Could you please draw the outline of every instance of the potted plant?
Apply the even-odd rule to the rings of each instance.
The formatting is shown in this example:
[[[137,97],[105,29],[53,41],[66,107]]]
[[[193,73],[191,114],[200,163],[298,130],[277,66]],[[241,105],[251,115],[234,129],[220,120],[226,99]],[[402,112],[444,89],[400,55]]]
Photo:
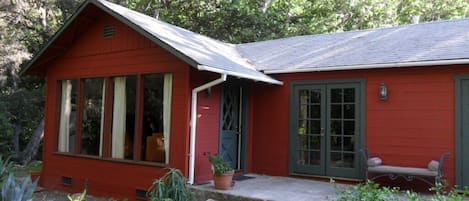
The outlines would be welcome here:
[[[229,163],[223,161],[223,160],[220,156],[210,155],[208,157],[209,162],[212,164],[212,168],[214,180],[215,189],[226,190],[224,189],[229,189],[232,185],[232,179],[234,174],[234,170],[233,169]]]

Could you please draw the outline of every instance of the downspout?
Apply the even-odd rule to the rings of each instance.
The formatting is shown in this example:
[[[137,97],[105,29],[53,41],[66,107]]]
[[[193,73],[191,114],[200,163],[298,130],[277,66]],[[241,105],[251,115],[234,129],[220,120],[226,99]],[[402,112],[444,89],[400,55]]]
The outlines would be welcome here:
[[[192,185],[194,182],[195,160],[195,156],[196,134],[197,112],[197,96],[198,92],[202,91],[211,87],[219,84],[227,80],[227,74],[221,74],[221,77],[217,79],[202,85],[193,89],[192,91],[191,112],[190,135],[190,139],[189,170],[189,174],[188,183]]]

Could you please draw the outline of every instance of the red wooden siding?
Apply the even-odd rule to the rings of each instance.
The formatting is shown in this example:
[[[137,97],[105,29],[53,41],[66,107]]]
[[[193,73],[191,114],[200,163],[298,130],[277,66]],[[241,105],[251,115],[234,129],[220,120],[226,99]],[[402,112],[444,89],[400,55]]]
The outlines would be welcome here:
[[[195,182],[205,182],[212,179],[211,165],[208,161],[208,154],[218,154],[220,122],[220,113],[221,85],[218,85],[212,88],[211,96],[206,96],[205,90],[198,94],[197,119],[197,123],[196,134],[197,132],[196,149],[195,174]],[[191,88],[194,88],[211,81],[219,78],[218,74],[207,72],[203,72],[192,70],[191,79]]]
[[[79,77],[93,77],[142,73],[163,73],[168,72],[173,73],[173,84],[170,156],[170,166],[179,168],[187,175],[188,165],[188,144],[190,100],[190,71],[191,67],[160,47],[110,16],[104,14],[87,27],[79,27],[87,30],[77,37],[72,46],[61,56],[48,65],[46,72],[47,80],[47,96],[45,136],[44,147],[44,167],[41,186],[73,192],[83,191],[84,181],[88,179],[88,189],[90,194],[101,196],[112,196],[134,200],[136,189],[147,190],[153,180],[164,173],[162,166],[136,164],[131,162],[106,161],[91,157],[71,156],[56,153],[57,147],[58,114],[59,107],[57,85],[58,80]],[[115,25],[115,37],[107,39],[103,38],[103,25]],[[62,185],[61,176],[71,177],[74,181],[71,186]]]
[[[438,159],[443,152],[450,152],[450,158],[446,161],[445,172],[450,182],[454,184],[455,160],[455,150],[454,75],[469,73],[469,66],[444,66],[436,67],[377,69],[347,71],[319,72],[276,75],[277,79],[284,81],[284,86],[279,87],[271,86],[257,87],[253,95],[254,112],[253,119],[253,138],[252,164],[254,172],[265,174],[280,175],[288,175],[289,129],[289,113],[290,81],[299,80],[318,80],[337,79],[366,78],[366,120],[365,124],[366,132],[366,146],[374,153],[380,156],[385,163],[396,165],[425,167],[431,159]],[[390,98],[386,101],[380,101],[378,94],[378,89],[381,82],[387,83]]]

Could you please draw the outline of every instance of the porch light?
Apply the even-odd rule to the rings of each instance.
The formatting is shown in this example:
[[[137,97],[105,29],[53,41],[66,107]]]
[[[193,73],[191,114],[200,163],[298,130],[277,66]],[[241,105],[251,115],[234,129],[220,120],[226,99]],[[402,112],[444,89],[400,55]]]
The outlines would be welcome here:
[[[388,90],[386,85],[383,81],[380,85],[379,90],[379,96],[381,101],[386,101],[388,98]]]

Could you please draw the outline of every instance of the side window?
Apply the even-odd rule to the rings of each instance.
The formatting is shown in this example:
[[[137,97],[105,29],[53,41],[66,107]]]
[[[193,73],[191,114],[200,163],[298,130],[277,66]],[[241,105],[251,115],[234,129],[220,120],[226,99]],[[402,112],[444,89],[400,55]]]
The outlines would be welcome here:
[[[171,117],[172,87],[172,74],[147,74],[143,75],[131,75],[108,78],[88,78],[72,80],[59,80],[61,98],[60,103],[59,134],[58,151],[72,153],[132,160],[165,163],[169,163],[169,148]],[[111,85],[106,88],[106,84]]]

